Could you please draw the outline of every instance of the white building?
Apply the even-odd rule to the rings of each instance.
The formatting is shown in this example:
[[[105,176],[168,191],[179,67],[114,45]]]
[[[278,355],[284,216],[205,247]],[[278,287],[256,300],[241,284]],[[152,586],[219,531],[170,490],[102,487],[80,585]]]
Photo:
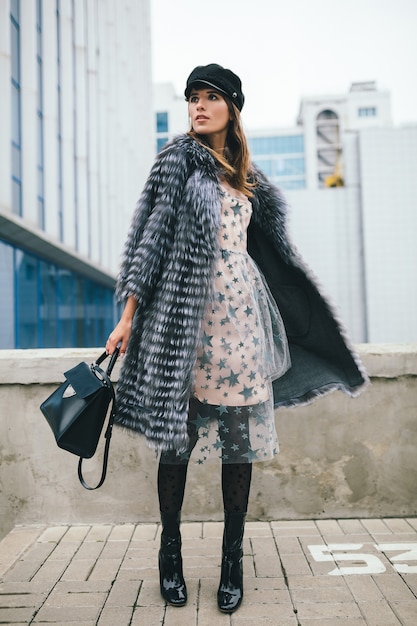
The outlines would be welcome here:
[[[102,345],[114,321],[113,283],[132,211],[153,158],[150,39],[150,0],[3,0],[0,5],[0,270],[1,304],[0,348]]]
[[[349,93],[302,98],[296,127],[276,130],[249,131],[248,136],[252,157],[270,179],[284,189],[291,207],[290,224],[293,240],[322,283],[324,290],[336,305],[352,339],[357,342],[408,342],[417,340],[417,281],[415,277],[417,260],[417,124],[412,124],[399,128],[392,127],[389,92],[378,89],[374,82],[353,83]],[[166,112],[166,119],[172,122],[166,129],[165,136],[170,137],[187,129],[186,123],[171,111],[178,106],[178,98],[164,86],[165,92],[158,101],[158,113]]]

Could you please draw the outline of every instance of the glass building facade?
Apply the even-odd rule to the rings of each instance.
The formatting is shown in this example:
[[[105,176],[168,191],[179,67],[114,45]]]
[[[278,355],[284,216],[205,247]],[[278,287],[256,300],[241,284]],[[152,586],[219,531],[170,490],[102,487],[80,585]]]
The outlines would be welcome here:
[[[2,295],[0,303],[0,316],[2,323],[0,330],[0,349],[27,348],[85,347],[101,346],[113,328],[117,313],[113,295],[113,290],[98,284],[82,276],[0,240],[0,282]]]
[[[270,135],[266,136],[260,135],[252,135],[248,137],[248,142],[252,160],[264,173],[271,181],[286,190],[304,189],[306,187],[305,170],[304,138],[303,134],[283,134],[279,135]]]
[[[102,346],[117,320],[120,312],[112,287],[119,263],[119,256],[130,220],[125,207],[131,198],[136,199],[139,171],[141,180],[148,169],[154,135],[150,130],[151,110],[129,78],[131,74],[118,68],[115,50],[144,57],[138,68],[141,83],[151,88],[151,73],[147,55],[150,49],[148,0],[126,0],[117,23],[107,23],[107,16],[119,8],[117,0],[82,2],[55,0],[33,0],[29,6],[21,0],[10,0],[0,6],[0,19],[11,35],[1,42],[2,65],[0,79],[9,114],[0,119],[0,136],[5,139],[0,146],[2,168],[0,191],[0,349],[91,347]],[[108,105],[113,93],[123,93],[125,97]],[[162,133],[169,124],[162,115],[159,124]],[[141,142],[126,141],[126,136],[141,137]],[[119,179],[123,179],[123,194],[117,194]],[[110,36],[111,46],[102,34]]]

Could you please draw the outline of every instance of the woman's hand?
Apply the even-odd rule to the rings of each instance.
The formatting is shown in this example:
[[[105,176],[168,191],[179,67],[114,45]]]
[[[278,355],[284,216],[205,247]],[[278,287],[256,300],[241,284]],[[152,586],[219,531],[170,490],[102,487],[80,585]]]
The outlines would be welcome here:
[[[113,354],[114,351],[117,345],[121,342],[119,354],[121,355],[125,353],[127,348],[128,342],[131,334],[132,322],[124,321],[121,319],[109,336],[106,343],[105,349],[108,354]]]
[[[114,351],[119,343],[121,343],[119,355],[125,354],[130,337],[132,328],[133,318],[138,304],[134,297],[130,296],[127,301],[126,305],[120,320],[108,337],[105,348],[108,354],[113,354]]]

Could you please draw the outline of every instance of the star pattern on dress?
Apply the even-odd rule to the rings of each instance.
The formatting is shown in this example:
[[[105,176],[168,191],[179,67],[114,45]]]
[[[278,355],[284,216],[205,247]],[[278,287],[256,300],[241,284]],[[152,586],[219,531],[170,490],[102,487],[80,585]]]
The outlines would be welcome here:
[[[194,393],[202,407],[192,420],[201,442],[208,444],[194,447],[198,462],[202,463],[211,458],[220,458],[225,462],[235,463],[248,462],[270,458],[277,445],[269,374],[273,357],[268,345],[265,330],[265,311],[269,305],[263,292],[264,284],[256,266],[248,254],[246,245],[247,231],[252,209],[249,200],[224,190],[221,212],[219,239],[220,251],[214,275],[213,298],[207,308],[201,330],[202,334],[194,373],[195,377]]]

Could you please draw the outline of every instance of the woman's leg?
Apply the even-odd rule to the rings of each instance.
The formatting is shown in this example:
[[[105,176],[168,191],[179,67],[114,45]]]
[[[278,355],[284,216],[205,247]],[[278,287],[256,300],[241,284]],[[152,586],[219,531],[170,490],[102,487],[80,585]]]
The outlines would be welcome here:
[[[222,479],[224,510],[224,527],[222,551],[221,577],[217,597],[218,607],[222,612],[231,613],[238,609],[242,601],[243,595],[243,538],[252,472],[252,464],[247,462],[242,464],[222,464]]]
[[[219,609],[223,612],[232,613],[240,606],[243,596],[243,569],[242,565],[243,551],[243,537],[252,476],[252,463],[222,463],[222,487],[224,510],[224,529],[222,551],[221,577],[217,597]],[[228,423],[229,435],[239,451],[248,450],[248,443],[249,423],[248,414],[242,406]]]
[[[194,402],[190,401],[189,426],[188,425],[190,441],[189,451],[180,462],[173,453],[161,454],[158,470],[158,492],[161,520],[162,524],[161,543],[159,554],[160,586],[161,594],[166,602],[174,606],[183,606],[187,600],[187,592],[183,574],[181,548],[182,543],[180,534],[181,512],[184,496],[188,466],[189,457],[197,441],[197,434],[191,422],[194,417]]]

